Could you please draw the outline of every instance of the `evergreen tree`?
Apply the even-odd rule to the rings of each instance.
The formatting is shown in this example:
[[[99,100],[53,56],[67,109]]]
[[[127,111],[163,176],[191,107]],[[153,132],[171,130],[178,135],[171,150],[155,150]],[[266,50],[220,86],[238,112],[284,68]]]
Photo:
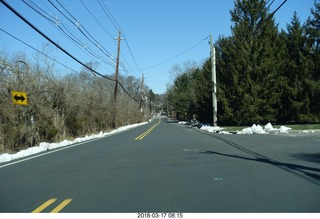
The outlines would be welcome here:
[[[233,108],[237,124],[248,124],[272,121],[276,119],[276,112],[275,108],[280,96],[274,92],[277,74],[278,61],[276,56],[278,35],[277,27],[272,16],[268,12],[268,8],[265,0],[236,0],[234,11],[231,11],[231,19],[234,24],[232,28],[235,58],[232,62],[233,67],[230,73],[238,79],[238,85],[240,86],[239,93],[234,92],[237,96],[238,101],[241,103],[239,108]]]
[[[239,83],[239,71],[235,71],[235,67],[232,63],[236,58],[234,47],[234,37],[219,37],[215,45],[216,49],[216,69],[217,75],[218,113],[218,123],[223,125],[228,124],[237,124],[237,118],[238,114],[233,109],[238,109],[242,106],[239,100],[239,95],[242,91],[242,88]]]
[[[315,1],[315,7],[311,11],[311,16],[303,26],[295,12],[291,21],[287,26],[287,29],[279,32],[272,13],[269,13],[268,0],[235,0],[234,7],[230,12],[233,24],[231,27],[232,35],[228,37],[219,37],[215,44],[216,52],[217,85],[218,107],[218,125],[250,125],[254,123],[260,123],[275,122],[279,123],[296,122],[320,122],[320,14],[320,3]],[[174,85],[168,93],[168,100],[175,110],[184,116],[186,112],[190,115],[195,113],[202,122],[212,122],[212,100],[211,63],[208,59],[202,67],[185,72],[176,78]]]
[[[177,114],[177,118],[185,120],[187,115],[190,119],[190,114],[194,113],[193,112],[193,106],[192,108],[194,98],[193,96],[194,92],[192,92],[191,81],[190,72],[185,72],[180,75],[175,79],[174,84],[168,93],[168,100],[170,104],[173,108],[174,110]]]
[[[211,124],[213,123],[212,96],[212,83],[211,64],[209,60],[204,63],[204,64],[202,68],[195,69],[192,73],[192,90],[194,93],[193,107],[194,107],[193,111],[196,115],[198,120],[199,120],[204,123],[208,123]]]
[[[287,25],[287,33],[285,36],[284,41],[286,46],[287,52],[286,62],[284,71],[284,75],[287,79],[287,87],[283,86],[284,89],[282,95],[283,95],[282,100],[285,105],[284,122],[293,121],[297,121],[301,120],[299,115],[303,114],[306,115],[310,113],[309,106],[309,97],[307,91],[308,81],[310,81],[308,74],[307,61],[306,38],[304,29],[301,25],[300,21],[296,12],[295,12],[292,19],[290,24]]]
[[[311,122],[320,122],[320,64],[320,2],[315,0],[314,3],[314,7],[311,11],[311,17],[309,17],[305,25],[308,39],[308,46],[310,50],[308,60],[309,72],[312,79],[308,84],[309,89],[310,101],[310,108],[311,112],[314,116]]]

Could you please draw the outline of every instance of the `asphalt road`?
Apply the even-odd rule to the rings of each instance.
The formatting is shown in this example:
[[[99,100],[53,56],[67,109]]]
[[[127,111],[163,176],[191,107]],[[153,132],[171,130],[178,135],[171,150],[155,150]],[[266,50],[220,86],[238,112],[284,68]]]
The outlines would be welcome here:
[[[147,212],[292,212],[320,212],[320,136],[309,136],[297,137],[282,135],[228,135],[212,134],[171,122],[163,118],[140,127],[110,136],[49,153],[45,153],[35,158],[11,165],[0,164],[0,212]]]

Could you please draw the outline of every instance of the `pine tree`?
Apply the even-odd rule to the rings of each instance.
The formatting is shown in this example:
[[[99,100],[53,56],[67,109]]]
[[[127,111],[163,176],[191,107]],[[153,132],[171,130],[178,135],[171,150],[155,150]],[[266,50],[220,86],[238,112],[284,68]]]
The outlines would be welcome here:
[[[283,118],[285,122],[292,121],[299,121],[301,115],[306,115],[310,113],[309,106],[309,102],[310,102],[307,90],[309,78],[308,74],[307,61],[306,38],[304,29],[301,25],[300,21],[296,12],[295,12],[292,19],[290,24],[287,25],[287,33],[285,36],[284,41],[287,49],[286,62],[284,72],[284,76],[287,78],[288,86],[284,88],[282,100],[283,100],[285,104],[286,118]]]
[[[180,119],[188,119],[186,117],[192,117],[189,115],[193,113],[193,101],[195,98],[193,97],[194,93],[192,90],[190,73],[189,72],[185,72],[180,75],[175,79],[174,84],[168,93],[168,99],[169,103],[177,114],[177,118]]]
[[[273,18],[268,12],[268,8],[265,0],[236,0],[234,11],[230,11],[231,15],[231,19],[234,24],[232,28],[234,47],[234,59],[232,63],[231,74],[238,79],[239,93],[232,92],[237,95],[236,99],[241,103],[239,107],[233,109],[238,124],[246,124],[273,121],[276,119],[276,110],[274,109],[278,100],[279,96],[274,94],[273,90],[275,89],[274,84],[276,81],[277,66],[278,64],[276,55],[278,35],[277,27]]]
[[[305,25],[308,41],[309,54],[308,59],[309,72],[312,79],[312,81],[309,81],[310,106],[311,113],[315,115],[312,122],[320,122],[320,64],[320,2],[315,0],[314,3],[314,8],[311,9],[311,17],[309,17]]]
[[[218,123],[221,125],[239,124],[238,123],[239,118],[237,118],[238,114],[234,109],[238,109],[242,106],[239,100],[239,95],[242,91],[242,88],[239,83],[239,71],[235,71],[235,66],[233,63],[236,58],[234,47],[234,37],[222,37],[220,36],[215,45],[216,49],[216,64],[217,78],[218,110],[219,110],[218,117]]]
[[[208,59],[204,64],[202,68],[195,69],[192,73],[192,90],[194,93],[193,108],[193,112],[197,115],[197,119],[201,121],[203,123],[209,123],[209,124],[213,123],[212,118],[213,118],[212,101],[212,84],[211,63]]]

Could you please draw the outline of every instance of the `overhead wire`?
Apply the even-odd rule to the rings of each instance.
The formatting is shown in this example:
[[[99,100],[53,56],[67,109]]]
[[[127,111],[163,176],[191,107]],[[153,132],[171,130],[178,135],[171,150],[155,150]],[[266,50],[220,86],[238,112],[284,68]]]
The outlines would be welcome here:
[[[97,0],[102,9],[104,13],[108,18],[111,22],[112,24],[118,32],[123,32],[120,26],[113,16],[104,2],[104,1],[101,0]]]
[[[89,40],[93,45],[99,49],[102,53],[115,62],[115,60],[111,53],[106,50],[90,33],[80,22],[80,21],[73,16],[58,0],[55,1],[71,16],[74,21],[73,21],[66,15],[50,0],[48,0],[51,5],[63,16],[79,30],[85,38]]]
[[[26,4],[26,5],[37,13],[41,16],[45,18],[47,20],[51,22],[54,22],[56,20],[55,17],[52,16],[45,11],[31,0],[22,0],[22,2]]]
[[[99,3],[103,10],[110,20],[111,22],[118,31],[121,32],[121,28],[120,26],[111,13],[103,1],[99,2]],[[71,17],[75,20],[77,25],[80,24],[89,35],[90,36],[94,39],[90,34],[80,23],[70,12],[70,11],[66,9],[66,8],[63,4],[58,1],[60,0],[56,0],[56,1]],[[128,71],[126,67],[123,63],[119,63],[120,66],[122,66],[123,70],[129,75]],[[86,6],[87,5],[83,4],[85,7],[98,23],[100,24],[102,23],[98,22],[91,12]],[[122,87],[127,94],[129,94],[124,88],[121,83],[119,83],[120,87]],[[62,12],[60,11],[59,11],[60,13]],[[103,29],[105,29],[104,27]],[[50,3],[50,0],[49,1]],[[112,38],[112,35],[111,36]],[[114,58],[113,59],[114,61]]]
[[[249,37],[256,33],[256,30],[257,32],[259,28],[260,30],[263,26],[263,24],[273,17],[273,16],[287,1],[288,0],[284,0],[272,13],[270,13],[268,17],[264,20],[260,19],[260,20],[257,25],[255,29],[254,29],[252,33],[250,33]],[[269,8],[274,2],[274,0],[273,0],[268,7]],[[248,38],[245,39],[245,40],[246,41]]]
[[[5,33],[11,37],[25,45],[39,53],[55,62],[56,62],[66,68],[72,71],[77,73],[77,71],[73,69],[70,67],[69,67],[56,59],[55,59],[39,50],[22,40],[15,36],[11,34],[5,30],[0,27],[0,31],[4,32]]]
[[[111,66],[115,69],[115,65],[105,59],[94,51],[93,49],[88,46],[83,42],[73,33],[63,24],[61,20],[60,20],[56,17],[54,17],[47,13],[33,2],[32,0],[23,0],[24,3],[33,10],[41,16],[43,17],[56,27],[70,40],[79,48],[85,53],[87,53],[82,49],[85,49],[89,54],[86,55],[91,56],[98,59],[104,63]],[[103,67],[106,70],[110,72],[108,69]],[[30,3],[26,2],[29,1]]]
[[[94,42],[92,42],[89,38],[85,36],[86,38],[103,52],[100,47],[106,51],[100,43],[96,40],[94,38],[87,30],[71,13],[62,3],[57,0],[56,1],[62,9],[66,11],[69,16],[74,20],[74,22],[69,18],[60,10],[49,0],[48,0],[58,11],[72,23],[75,24],[78,29],[85,35],[85,33],[83,33],[79,27],[83,28],[86,33],[91,37]],[[80,0],[83,5],[90,14],[95,20],[103,29],[109,36],[113,38],[113,37],[103,26],[93,14],[87,6]],[[110,12],[105,4],[106,3],[101,2],[102,6],[105,7],[105,13],[109,13],[110,15],[108,17],[113,24],[118,26],[118,31],[120,27],[119,25]],[[126,74],[129,75],[129,73],[127,69],[124,65],[123,63],[119,63],[119,64],[123,69]],[[117,62],[116,61],[109,52],[106,52],[110,54],[108,55],[104,53],[106,55],[110,58],[115,62]],[[115,69],[115,66],[112,67]]]
[[[7,4],[5,0],[0,1],[0,2],[18,17],[22,20],[39,34],[63,52],[72,59],[78,63],[92,72],[102,77],[111,81],[113,81],[119,84],[120,86],[125,92],[129,97],[137,102],[139,102],[139,100],[138,100],[133,97],[129,93],[119,81],[112,78],[106,76],[98,72],[85,64],[63,48],[55,42],[45,34],[41,31],[25,18],[18,12],[8,4]]]
[[[150,69],[161,65],[169,62],[183,55],[191,50],[196,47],[204,41],[208,39],[211,36],[208,36],[206,37],[191,47],[185,50],[177,55],[174,56],[164,61],[157,64],[152,65],[141,69],[142,70]]]
[[[94,15],[91,11],[85,4],[82,0],[80,0],[81,3],[89,13],[99,25],[113,40],[113,36],[112,35],[101,23]]]
[[[127,37],[126,37],[124,32],[119,24],[110,11],[107,6],[104,2],[103,0],[97,0],[102,9],[104,13],[110,21],[116,30],[122,34],[124,38],[125,43],[128,49],[130,55],[136,67],[140,72],[140,68],[136,60],[130,47],[128,43],[128,41]],[[126,59],[122,54],[122,52],[120,52],[123,58],[129,67],[132,71],[133,73],[134,71]],[[143,74],[142,72],[139,73]]]
[[[262,20],[261,18],[258,23],[251,33],[249,33],[249,35],[244,38],[243,39],[239,44],[243,44],[250,39],[251,36],[255,34],[258,30],[262,28],[264,23],[265,23],[274,16],[274,15],[287,1],[288,0],[284,0],[273,12],[268,15],[266,19]],[[271,0],[273,1],[269,4],[268,9],[273,4],[275,0]],[[230,54],[224,57],[224,59],[231,58]],[[232,44],[235,48],[237,47],[233,42]],[[266,2],[266,6],[267,5],[270,0]]]

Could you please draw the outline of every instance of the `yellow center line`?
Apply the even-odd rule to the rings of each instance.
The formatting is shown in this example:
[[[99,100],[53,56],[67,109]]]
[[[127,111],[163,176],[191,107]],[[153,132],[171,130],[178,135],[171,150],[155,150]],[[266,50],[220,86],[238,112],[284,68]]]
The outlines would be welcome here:
[[[59,212],[67,205],[73,200],[71,199],[67,199],[65,200],[61,203],[54,209],[50,212],[52,213],[58,213]]]
[[[53,199],[50,199],[46,202],[33,211],[31,212],[34,213],[40,213],[42,211],[58,199],[54,198],[51,198]]]
[[[33,211],[31,212],[34,213],[39,213],[41,212],[56,201],[57,199],[58,198],[53,198],[51,199],[50,199],[40,206]],[[71,199],[66,199],[55,208],[50,212],[52,213],[57,213],[59,212],[67,205],[73,200]]]
[[[151,132],[156,126],[160,124],[161,120],[161,118],[159,118],[159,121],[154,125],[142,134],[140,135],[136,138],[134,139],[137,140],[141,140]]]

